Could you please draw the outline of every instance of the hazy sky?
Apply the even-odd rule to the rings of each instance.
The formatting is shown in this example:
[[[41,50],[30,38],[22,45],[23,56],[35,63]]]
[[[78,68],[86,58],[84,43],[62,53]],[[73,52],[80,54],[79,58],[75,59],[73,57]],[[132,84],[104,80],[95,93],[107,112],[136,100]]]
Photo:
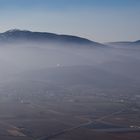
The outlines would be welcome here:
[[[16,28],[20,29],[24,29],[36,31],[42,31],[58,33],[63,34],[70,34],[77,35],[101,42],[113,41],[122,40],[136,40],[140,39],[140,0],[0,0],[0,33],[10,29]]]

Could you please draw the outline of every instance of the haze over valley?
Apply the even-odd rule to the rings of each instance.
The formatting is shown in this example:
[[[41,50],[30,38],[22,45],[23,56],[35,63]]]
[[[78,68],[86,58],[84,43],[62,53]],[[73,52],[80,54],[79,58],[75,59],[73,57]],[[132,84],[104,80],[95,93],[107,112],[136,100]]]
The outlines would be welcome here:
[[[134,45],[125,45],[117,43],[108,43],[102,44],[95,41],[91,41],[85,38],[80,38],[76,36],[71,36],[65,35],[61,36],[48,33],[35,32],[18,30],[11,30],[0,34],[0,65],[1,69],[0,76],[0,139],[7,140],[61,140],[83,140],[87,139],[91,140],[94,138],[98,140],[134,140],[139,139],[140,125],[139,121],[140,105],[139,103],[140,99],[140,86],[139,88],[140,80],[139,72],[140,70],[140,49],[139,42],[130,43]]]

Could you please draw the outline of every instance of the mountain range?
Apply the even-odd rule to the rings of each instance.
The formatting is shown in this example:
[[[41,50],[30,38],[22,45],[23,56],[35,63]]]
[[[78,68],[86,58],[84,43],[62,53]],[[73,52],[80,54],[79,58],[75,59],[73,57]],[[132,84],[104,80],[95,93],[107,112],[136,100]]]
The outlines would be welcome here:
[[[23,41],[30,42],[30,41],[33,42],[50,43],[63,43],[72,44],[81,45],[98,46],[104,46],[103,44],[92,41],[88,39],[76,36],[70,35],[61,35],[52,33],[44,32],[34,32],[25,30],[13,29],[11,30],[9,30],[3,33],[0,33],[0,43],[15,43]]]
[[[127,41],[117,42],[111,42],[103,44],[101,43],[84,38],[76,36],[70,35],[57,34],[53,33],[45,32],[34,32],[26,30],[13,29],[2,33],[0,33],[0,43],[16,43],[29,42],[46,43],[56,43],[74,45],[83,45],[92,46],[103,47],[107,46],[124,47],[129,47],[140,46],[140,40],[139,40],[132,42]]]

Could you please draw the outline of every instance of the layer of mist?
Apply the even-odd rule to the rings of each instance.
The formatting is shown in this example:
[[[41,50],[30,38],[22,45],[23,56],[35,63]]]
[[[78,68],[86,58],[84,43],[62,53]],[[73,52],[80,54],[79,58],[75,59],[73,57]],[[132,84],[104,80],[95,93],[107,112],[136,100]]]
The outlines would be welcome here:
[[[126,86],[132,85],[133,82],[139,84],[140,80],[139,72],[140,70],[140,54],[139,56],[140,51],[139,49],[119,48],[108,47],[102,48],[98,47],[78,46],[60,45],[52,44],[47,44],[26,43],[22,44],[0,45],[0,63],[1,71],[0,76],[1,82],[12,80],[24,80],[26,76],[26,78],[31,80],[32,78],[38,80],[38,79],[42,80],[50,81],[55,83],[57,82],[62,84],[72,83],[77,85],[82,83],[85,84],[89,84],[93,86],[97,85],[99,87],[107,84],[108,87],[116,86],[120,85],[121,86],[125,85]]]

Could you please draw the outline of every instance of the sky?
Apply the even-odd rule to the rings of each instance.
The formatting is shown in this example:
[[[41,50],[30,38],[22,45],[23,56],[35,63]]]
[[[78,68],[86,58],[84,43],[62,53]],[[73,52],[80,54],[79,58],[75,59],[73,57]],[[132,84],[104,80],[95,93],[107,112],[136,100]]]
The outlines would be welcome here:
[[[131,41],[140,40],[140,0],[0,0],[0,33],[10,29],[16,29],[36,31],[57,33],[60,34],[64,34],[75,35],[83,37],[90,39],[94,41],[102,42],[119,41]]]

